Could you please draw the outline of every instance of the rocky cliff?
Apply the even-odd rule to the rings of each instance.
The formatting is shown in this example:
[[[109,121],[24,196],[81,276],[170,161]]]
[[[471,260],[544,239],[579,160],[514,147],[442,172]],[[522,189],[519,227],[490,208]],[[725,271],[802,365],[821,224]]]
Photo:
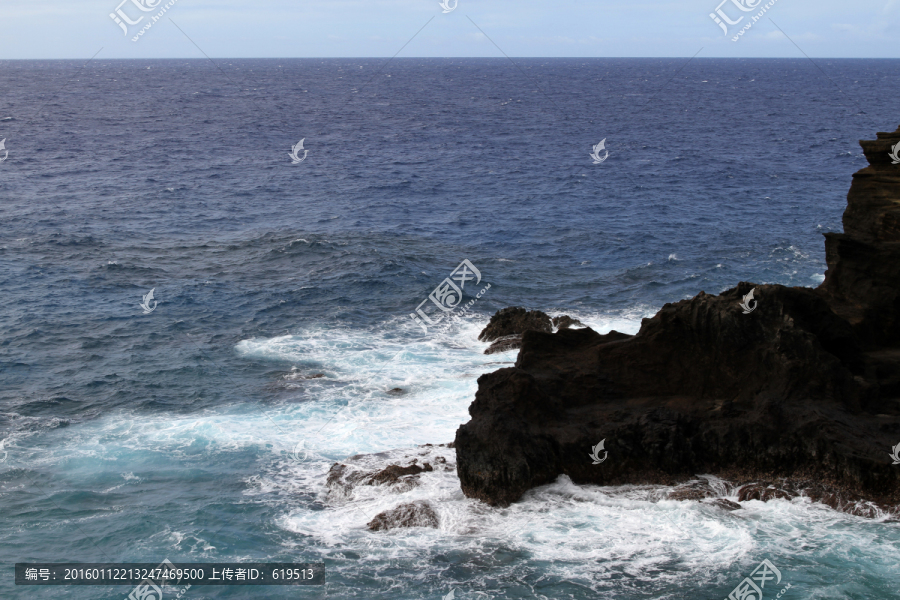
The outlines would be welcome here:
[[[525,330],[515,366],[481,376],[470,418],[456,433],[458,472],[464,494],[495,505],[509,505],[529,489],[567,474],[574,482],[606,485],[632,483],[679,484],[705,472],[736,482],[787,480],[825,486],[833,493],[866,498],[888,508],[900,506],[900,465],[893,465],[889,453],[900,437],[900,164],[893,164],[888,152],[900,141],[900,131],[879,135],[877,141],[860,141],[870,165],[855,174],[844,216],[844,234],[826,234],[827,271],[824,283],[817,289],[743,283],[716,296],[700,292],[695,298],[666,305],[633,336],[612,332],[603,336],[590,329]],[[750,313],[740,305],[752,289],[754,298]],[[591,458],[592,450],[602,439],[605,445]]]

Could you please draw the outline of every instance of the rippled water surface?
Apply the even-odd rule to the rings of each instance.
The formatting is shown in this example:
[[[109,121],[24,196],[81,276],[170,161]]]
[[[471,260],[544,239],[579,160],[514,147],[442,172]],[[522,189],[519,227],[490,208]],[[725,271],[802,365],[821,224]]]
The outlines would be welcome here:
[[[634,331],[664,303],[750,281],[814,287],[825,272],[822,232],[838,230],[852,173],[867,164],[856,141],[897,127],[900,60],[818,60],[829,79],[807,60],[682,59],[517,59],[528,78],[506,60],[396,59],[379,72],[384,60],[225,60],[221,72],[205,61],[91,61],[0,62],[0,136],[11,154],[0,166],[0,508],[0,562],[325,561],[325,588],[192,587],[182,598],[278,598],[439,599],[454,591],[455,598],[636,599],[723,598],[766,557],[792,586],[783,599],[882,599],[896,596],[900,581],[898,524],[840,514],[804,500],[745,503],[733,513],[702,503],[666,501],[664,487],[580,487],[563,477],[504,510],[464,498],[455,474],[454,431],[464,421],[480,375],[512,363],[516,351],[486,357],[476,335],[496,309],[515,304],[575,316],[599,331]],[[423,331],[407,316],[465,258],[491,287],[466,315]],[[342,494],[325,487],[329,466],[356,454],[380,466],[417,460],[443,466],[422,474],[416,487],[360,486]],[[432,503],[440,526],[372,533],[365,526],[377,513],[418,499]],[[130,587],[15,588],[9,567],[0,584],[2,598],[124,599]],[[609,159],[592,165],[590,149],[605,137]],[[308,158],[295,166],[287,154],[302,137]],[[138,305],[152,288],[157,308],[147,315]]]

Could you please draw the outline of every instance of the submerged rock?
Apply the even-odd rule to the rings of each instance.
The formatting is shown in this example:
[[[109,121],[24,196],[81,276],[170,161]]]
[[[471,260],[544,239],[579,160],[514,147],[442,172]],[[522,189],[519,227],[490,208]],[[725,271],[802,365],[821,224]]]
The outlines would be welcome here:
[[[871,166],[855,173],[844,218],[845,234],[826,234],[828,265],[825,281],[818,289],[742,283],[718,295],[704,294],[665,306],[633,336],[614,332],[602,336],[591,329],[536,327],[546,314],[519,308],[499,311],[479,338],[486,341],[521,332],[521,348],[515,365],[481,376],[468,421],[457,430],[456,447],[461,488],[466,495],[501,507],[518,500],[525,491],[566,474],[576,483],[673,485],[692,478],[694,473],[711,473],[733,481],[804,479],[820,482],[848,497],[865,497],[889,508],[900,504],[900,467],[892,466],[887,452],[900,440],[900,165],[889,164],[889,145],[900,142],[900,129],[892,134],[880,134],[877,142],[861,142]],[[788,497],[787,489],[767,487],[746,492],[747,497]],[[604,460],[598,461],[589,455],[600,440],[605,440]],[[697,489],[682,494],[704,494]]]
[[[725,510],[731,511],[741,509],[741,505],[737,503],[724,498],[716,498],[714,499],[709,499],[704,501],[704,503],[716,506]]]
[[[693,480],[678,486],[673,490],[667,494],[667,499],[672,500],[701,500],[715,497],[717,494],[706,480]]]
[[[783,499],[790,500],[794,498],[797,494],[774,485],[758,484],[754,484],[743,487],[740,491],[738,499],[741,502],[752,500],[759,500],[764,502],[775,499]]]
[[[428,502],[422,501],[402,504],[393,509],[378,514],[367,525],[370,530],[375,531],[388,530],[397,528],[420,527],[426,527],[437,528],[439,524],[437,514]]]
[[[411,475],[417,475],[423,472],[429,472],[434,470],[429,463],[425,462],[422,467],[416,464],[411,464],[405,467],[393,464],[382,470],[366,477],[363,482],[367,485],[387,484],[390,485],[398,483],[405,477]],[[414,459],[413,463],[417,462]]]
[[[353,488],[359,485],[383,485],[394,486],[396,492],[405,492],[419,485],[419,473],[434,471],[433,467],[426,461],[420,467],[416,458],[409,465],[405,466],[391,464],[381,470],[369,471],[343,463],[334,463],[330,469],[326,481],[326,486],[333,491],[338,491],[345,495],[349,494]]]

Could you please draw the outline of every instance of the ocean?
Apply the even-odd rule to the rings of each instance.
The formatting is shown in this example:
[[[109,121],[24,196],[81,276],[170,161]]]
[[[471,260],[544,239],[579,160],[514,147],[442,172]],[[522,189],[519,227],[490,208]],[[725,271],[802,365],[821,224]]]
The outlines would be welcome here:
[[[747,503],[730,513],[704,503],[667,501],[663,486],[581,487],[562,477],[506,509],[491,508],[461,494],[449,441],[468,415],[480,375],[514,363],[517,351],[485,356],[477,334],[496,310],[513,305],[573,316],[596,330],[633,333],[665,303],[724,290],[742,281],[816,287],[826,270],[822,232],[839,231],[852,174],[867,164],[856,141],[897,128],[900,60],[696,59],[380,59],[0,61],[0,131],[9,157],[0,164],[0,484],[0,598],[124,599],[131,586],[14,586],[11,566],[17,562],[325,562],[326,585],[313,587],[191,587],[182,599],[228,598],[661,600],[724,598],[764,559],[780,569],[785,600],[898,598],[900,523],[841,514],[804,500]],[[360,486],[343,495],[325,486],[330,465],[356,455],[407,465],[412,458],[445,466],[421,475],[415,487]],[[491,287],[464,313],[423,329],[408,316],[465,259]],[[438,514],[439,527],[371,532],[365,525],[379,512],[422,499]],[[609,158],[596,165],[589,155],[602,139]],[[297,164],[288,154],[302,138],[306,158]]]

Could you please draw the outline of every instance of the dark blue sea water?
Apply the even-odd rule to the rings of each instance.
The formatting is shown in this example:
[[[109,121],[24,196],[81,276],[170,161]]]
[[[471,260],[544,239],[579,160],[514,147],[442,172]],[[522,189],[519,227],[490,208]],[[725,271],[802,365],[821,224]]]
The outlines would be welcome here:
[[[10,155],[0,166],[0,553],[2,598],[125,599],[131,587],[15,587],[12,562],[325,561],[328,585],[315,588],[192,587],[182,598],[275,598],[436,599],[440,598],[663,599],[723,598],[765,558],[793,585],[783,599],[880,599],[897,596],[899,524],[849,516],[803,501],[748,502],[732,514],[698,503],[659,500],[666,488],[576,486],[563,477],[507,509],[492,509],[461,495],[452,449],[419,446],[451,442],[477,387],[476,378],[515,359],[515,352],[486,356],[476,334],[495,310],[512,304],[575,316],[598,330],[634,331],[663,304],[748,281],[814,287],[825,272],[822,232],[838,230],[852,173],[867,164],[856,141],[898,126],[899,60],[730,60],[726,59],[516,59],[518,67],[503,59],[332,59],[113,61],[0,61],[0,134]],[[324,486],[329,466],[352,455],[373,453],[384,463],[444,456],[450,468],[425,474],[412,490],[365,485],[343,496]],[[478,268],[489,290],[466,315],[423,331],[407,316],[465,258]],[[428,500],[439,514],[440,526],[372,534],[365,525],[377,513],[414,500]],[[595,166],[588,154],[605,137],[609,159]],[[288,152],[302,138],[308,157],[293,165]],[[157,306],[149,315],[138,306],[152,288]]]

